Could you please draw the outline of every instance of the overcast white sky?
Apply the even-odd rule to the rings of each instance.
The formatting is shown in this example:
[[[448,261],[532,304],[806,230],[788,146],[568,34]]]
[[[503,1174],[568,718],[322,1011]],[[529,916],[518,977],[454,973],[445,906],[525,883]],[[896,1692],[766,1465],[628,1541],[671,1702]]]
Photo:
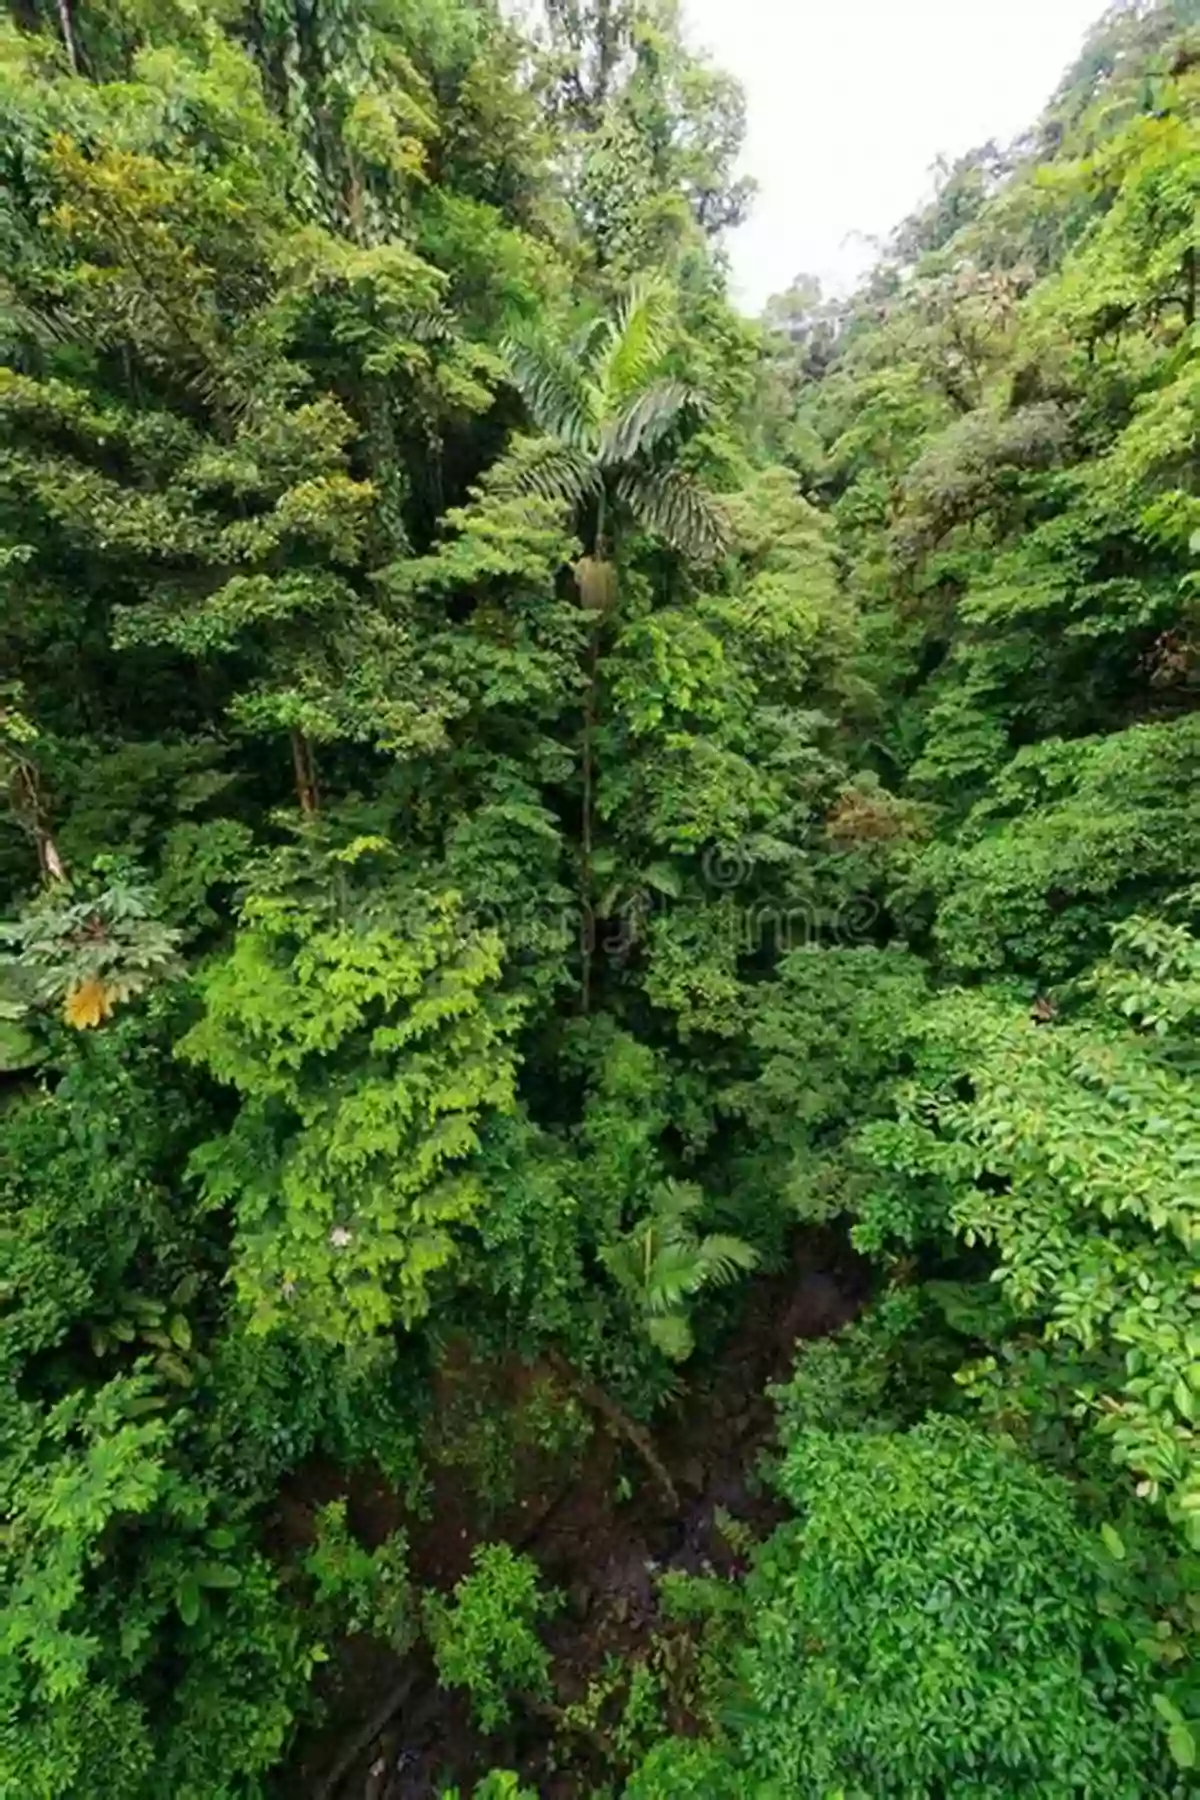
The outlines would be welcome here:
[[[744,167],[760,181],[752,220],[730,240],[738,298],[752,312],[801,271],[818,274],[828,285],[847,287],[872,259],[863,237],[884,237],[931,189],[930,169],[941,151],[952,157],[991,138],[1006,142],[1034,120],[1083,41],[1086,30],[1105,10],[1106,0],[682,0],[690,37],[743,81],[750,119]]]

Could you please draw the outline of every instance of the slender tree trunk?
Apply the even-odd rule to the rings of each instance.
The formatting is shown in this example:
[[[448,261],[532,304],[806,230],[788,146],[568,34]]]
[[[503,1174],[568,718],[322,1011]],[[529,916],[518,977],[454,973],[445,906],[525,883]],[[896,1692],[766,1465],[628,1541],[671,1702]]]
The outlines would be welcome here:
[[[63,882],[67,879],[66,870],[47,820],[42,802],[37,772],[32,764],[23,761],[17,765],[13,778],[13,802],[15,815],[33,839],[42,880],[47,883]]]
[[[1184,288],[1184,311],[1185,323],[1189,331],[1195,327],[1197,315],[1198,280],[1198,259],[1196,246],[1192,243],[1185,252],[1183,268]],[[1200,436],[1193,443],[1191,463],[1191,490],[1193,494],[1200,494]]]
[[[294,729],[291,734],[291,746],[297,797],[302,813],[307,817],[315,816],[319,809],[319,799],[316,780],[315,766],[311,745],[303,732]]]
[[[595,803],[595,750],[600,668],[600,636],[604,615],[597,612],[592,621],[584,705],[582,756],[581,880],[580,885],[581,1011],[586,1016],[591,1009],[591,983],[595,928],[592,903],[593,897],[594,819]],[[602,485],[600,492],[594,548],[595,561],[602,564],[609,560],[606,496]]]
[[[79,64],[69,0],[57,0],[58,15],[69,64],[72,74],[79,74]]]
[[[64,882],[66,878],[66,871],[55,842],[49,831],[43,828],[35,827],[35,840],[40,868],[44,879],[50,883]]]
[[[598,0],[595,35],[597,46],[597,65],[595,86],[592,98],[592,117],[594,125],[598,123],[608,98],[613,72],[619,59],[620,50],[619,29],[613,17],[612,0]]]
[[[581,968],[581,1010],[585,1015],[589,1013],[591,1000],[591,970],[595,931],[592,902],[593,898],[595,739],[599,668],[601,620],[597,616],[592,623],[587,686],[585,694],[582,759],[581,893],[580,940]]]

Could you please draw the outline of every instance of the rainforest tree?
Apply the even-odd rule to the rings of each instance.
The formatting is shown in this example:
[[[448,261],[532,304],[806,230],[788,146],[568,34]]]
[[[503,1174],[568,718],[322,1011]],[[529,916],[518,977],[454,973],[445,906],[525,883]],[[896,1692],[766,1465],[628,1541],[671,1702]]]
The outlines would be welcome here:
[[[729,304],[720,235],[743,215],[741,94],[687,45],[673,0],[551,0],[521,27],[494,0],[20,1],[0,27],[0,873],[5,898],[0,979],[0,1793],[54,1800],[205,1800],[423,1790],[519,1800],[557,1782],[584,1796],[1184,1795],[1197,1762],[1198,914],[1200,23],[1193,0],[1128,0],[1110,9],[1028,136],[963,158],[845,301],[802,278],[754,324]]]

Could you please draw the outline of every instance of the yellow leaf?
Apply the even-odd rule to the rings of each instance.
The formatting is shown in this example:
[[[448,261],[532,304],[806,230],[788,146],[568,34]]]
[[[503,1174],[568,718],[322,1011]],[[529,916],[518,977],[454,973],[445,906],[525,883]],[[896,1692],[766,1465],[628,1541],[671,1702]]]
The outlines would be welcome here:
[[[64,1007],[64,1017],[67,1023],[76,1029],[88,1029],[98,1025],[111,1014],[113,1007],[113,994],[102,981],[92,978],[73,988],[67,996]]]

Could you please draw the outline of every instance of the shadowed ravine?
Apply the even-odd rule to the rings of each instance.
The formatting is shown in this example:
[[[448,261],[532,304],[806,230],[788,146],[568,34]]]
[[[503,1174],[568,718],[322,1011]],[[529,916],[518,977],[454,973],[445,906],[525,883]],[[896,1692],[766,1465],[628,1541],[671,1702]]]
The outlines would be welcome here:
[[[676,1508],[625,1441],[599,1420],[581,1467],[566,1474],[527,1466],[517,1504],[488,1521],[485,1535],[504,1538],[528,1553],[566,1598],[565,1612],[548,1627],[558,1709],[579,1699],[609,1656],[625,1661],[644,1656],[656,1633],[668,1632],[683,1676],[691,1649],[688,1631],[669,1627],[657,1602],[657,1576],[670,1570],[735,1577],[746,1563],[723,1533],[718,1515],[726,1515],[756,1538],[766,1535],[783,1513],[760,1479],[761,1458],[772,1449],[774,1411],[764,1389],[788,1374],[801,1343],[835,1332],[856,1316],[868,1293],[870,1268],[827,1233],[813,1233],[798,1245],[789,1270],[749,1285],[745,1319],[718,1349],[715,1372],[684,1385],[677,1401],[657,1422],[653,1439],[678,1493]],[[369,1651],[360,1660],[348,1649],[327,1680],[334,1721],[303,1749],[279,1788],[280,1795],[311,1794],[317,1800],[432,1800],[453,1782],[469,1789],[493,1765],[518,1769],[546,1800],[570,1800],[604,1777],[612,1748],[601,1727],[563,1736],[554,1708],[524,1708],[511,1731],[493,1739],[479,1736],[462,1696],[439,1689],[427,1657],[399,1665]],[[469,1569],[477,1512],[458,1478],[436,1480],[429,1519],[409,1522],[414,1572],[420,1580],[446,1590]],[[405,1521],[393,1495],[364,1475],[349,1487],[351,1521],[366,1542],[377,1541]],[[334,1471],[305,1471],[284,1504],[283,1527],[293,1543],[303,1543],[312,1508],[345,1491]],[[536,1379],[536,1370],[512,1370],[514,1389]],[[554,1769],[551,1750],[570,1753],[568,1766]],[[690,1725],[685,1713],[670,1721],[679,1729]]]

